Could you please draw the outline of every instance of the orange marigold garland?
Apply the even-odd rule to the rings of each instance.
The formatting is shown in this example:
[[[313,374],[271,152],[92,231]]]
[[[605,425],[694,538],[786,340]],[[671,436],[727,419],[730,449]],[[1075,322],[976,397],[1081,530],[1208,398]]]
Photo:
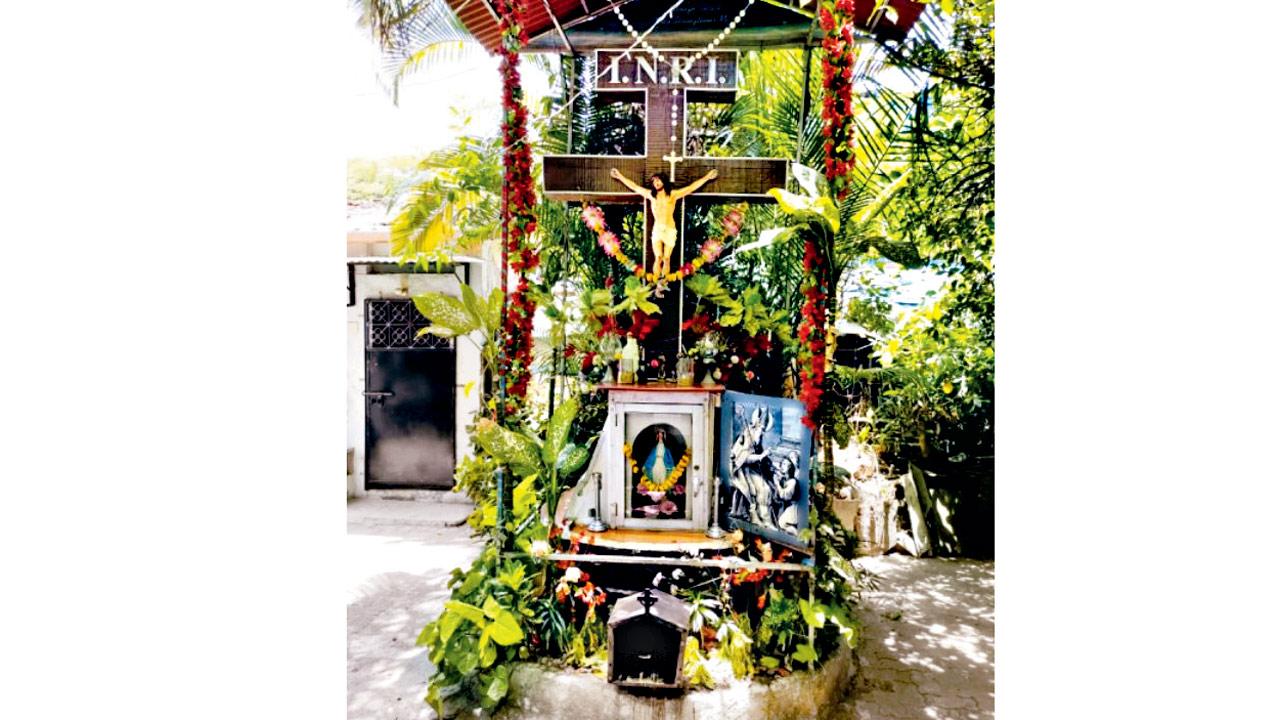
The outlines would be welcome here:
[[[505,202],[502,212],[510,267],[516,274],[516,285],[508,297],[508,311],[503,320],[503,342],[506,361],[507,402],[506,413],[513,413],[527,392],[531,374],[535,304],[529,293],[528,274],[538,266],[539,259],[528,240],[537,229],[536,198],[531,170],[532,160],[527,137],[528,112],[523,103],[523,93],[518,64],[518,52],[529,39],[522,25],[520,2],[511,0],[496,0],[494,4],[502,37],[499,50],[501,57],[500,71],[503,81],[503,114],[502,129]]]
[[[739,204],[730,209],[721,221],[724,234],[707,239],[700,248],[698,255],[672,272],[667,273],[663,279],[667,282],[681,281],[694,274],[705,265],[715,261],[728,243],[740,234],[746,204]],[[605,254],[622,264],[629,273],[654,284],[659,280],[655,273],[646,270],[643,266],[629,258],[621,248],[621,242],[617,235],[608,229],[602,210],[598,206],[585,204],[582,210],[582,218],[587,227],[597,234],[597,242]]]
[[[641,492],[665,493],[673,488],[680,480],[692,459],[692,448],[687,449],[677,464],[663,481],[659,482],[649,478],[640,465],[632,456],[632,445],[623,443],[624,455],[633,474],[639,474],[641,478],[637,485]]]

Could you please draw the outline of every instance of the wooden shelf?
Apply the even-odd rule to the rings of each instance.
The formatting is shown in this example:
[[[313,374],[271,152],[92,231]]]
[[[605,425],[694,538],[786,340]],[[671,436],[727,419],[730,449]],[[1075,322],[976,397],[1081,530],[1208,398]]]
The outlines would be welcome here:
[[[679,386],[674,383],[659,383],[633,384],[623,384],[611,383],[598,385],[599,389],[611,391],[660,392],[711,393],[716,394],[722,393],[725,389],[723,385],[717,385],[706,387],[696,384],[692,386]]]
[[[584,525],[575,525],[574,535],[582,534],[581,544],[599,547],[632,551],[665,552],[694,552],[728,550],[732,548],[736,542],[741,542],[741,532],[727,533],[724,537],[717,539],[708,538],[703,531],[673,530],[642,530],[613,528],[601,533],[589,532]]]

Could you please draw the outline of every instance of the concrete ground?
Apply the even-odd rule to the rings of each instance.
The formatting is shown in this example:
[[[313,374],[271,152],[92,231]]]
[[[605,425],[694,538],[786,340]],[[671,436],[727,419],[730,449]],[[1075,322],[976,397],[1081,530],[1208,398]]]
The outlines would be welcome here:
[[[898,555],[861,559],[857,561],[880,578],[878,590],[864,594],[863,636],[858,653],[859,670],[854,693],[831,714],[844,720],[991,720],[994,716],[994,563],[968,560],[918,559]],[[369,497],[349,501],[346,564],[348,595],[348,720],[426,720],[435,716],[423,700],[430,666],[424,649],[413,644],[423,625],[439,613],[447,597],[446,582],[452,568],[471,563],[480,548],[463,522],[470,509],[458,496],[404,493],[400,499]]]
[[[479,544],[470,538],[470,528],[463,523],[472,506],[458,503],[459,495],[401,493],[401,499],[370,497],[349,500],[346,544],[348,675],[348,720],[409,720],[435,717],[424,699],[427,691],[426,679],[431,667],[424,648],[416,647],[415,640],[424,624],[439,614],[448,595],[446,585],[451,569],[470,563],[479,552]]]
[[[917,559],[902,555],[862,558],[858,562],[879,577],[878,591],[864,593],[862,640],[858,650],[859,667],[851,713],[844,714],[857,720],[991,720],[994,716],[994,562],[950,559]]]

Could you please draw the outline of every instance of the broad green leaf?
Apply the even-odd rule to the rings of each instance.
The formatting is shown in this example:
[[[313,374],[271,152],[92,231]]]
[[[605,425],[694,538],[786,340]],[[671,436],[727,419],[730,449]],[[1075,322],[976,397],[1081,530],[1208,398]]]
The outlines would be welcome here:
[[[567,441],[579,409],[579,402],[576,396],[571,396],[568,400],[557,407],[547,425],[546,436],[542,449],[542,457],[545,464],[550,466],[555,463]]]
[[[768,669],[775,669],[780,666],[780,661],[776,658],[771,656],[762,656],[759,661],[761,665]]]
[[[462,615],[452,612],[446,610],[442,615],[439,622],[439,636],[441,640],[447,642],[454,632],[464,619]]]
[[[508,646],[516,644],[522,641],[524,637],[524,633],[520,626],[519,621],[515,615],[504,609],[498,613],[491,626],[491,637],[498,644]]]
[[[562,475],[568,475],[580,469],[590,458],[590,453],[585,446],[571,444],[562,450],[556,464],[557,472]]]
[[[497,603],[493,596],[487,596],[483,604],[482,608],[484,615],[490,619],[496,619],[499,613],[503,611],[503,609],[501,605]]]
[[[648,300],[653,291],[652,287],[642,283],[640,279],[634,276],[630,276],[626,280],[623,292],[623,300],[616,306],[612,308],[610,312],[629,312],[633,310],[639,310],[649,315],[658,314],[660,309],[656,304]]]
[[[814,207],[814,199],[801,196],[781,188],[771,188],[768,192],[778,203],[784,212],[790,215],[797,216],[815,212]]]
[[[514,487],[512,497],[512,512],[514,517],[523,518],[534,506],[538,499],[535,485],[538,476],[536,474],[528,476]]]
[[[700,296],[720,305],[734,301],[734,297],[720,282],[716,277],[709,275],[696,275],[686,280],[686,287]]]
[[[475,638],[468,636],[460,636],[461,643],[448,654],[455,668],[460,674],[466,675],[477,668],[479,660],[479,653]]]
[[[499,581],[508,588],[518,591],[525,578],[526,573],[525,566],[517,563],[510,563],[501,570],[497,576]]]
[[[485,699],[491,706],[495,706],[505,698],[509,689],[509,684],[506,666],[500,667],[491,674],[485,686]]]
[[[846,611],[842,608],[837,608],[829,611],[828,615],[832,622],[837,628],[839,633],[846,643],[851,648],[856,648],[858,641],[858,627],[855,621],[850,618]]]
[[[759,235],[759,239],[749,245],[739,249],[739,253],[749,249],[753,249],[787,241],[798,231],[795,225],[781,228],[772,228],[762,231]]]
[[[588,297],[589,302],[587,306],[593,313],[598,315],[606,313],[612,301],[612,296],[608,290],[601,289],[591,290],[591,292]]]
[[[430,622],[424,626],[417,638],[415,644],[421,646],[426,646],[434,644],[440,639],[441,631],[439,626],[440,624],[436,622]],[[447,637],[442,639],[447,641]]]
[[[810,663],[818,661],[818,656],[813,646],[806,643],[797,645],[797,649],[791,656],[794,661],[801,663]]]
[[[469,397],[476,385],[476,381],[472,380],[465,384],[464,389],[464,397],[470,398]]]
[[[807,624],[814,627],[820,627],[825,624],[826,618],[821,606],[816,607],[810,604],[807,600],[803,598],[799,600],[800,611]]]
[[[807,198],[780,188],[771,188],[767,193],[775,198],[785,213],[800,219],[815,219],[824,222],[833,232],[837,232],[840,226],[839,211],[829,197]]]
[[[792,162],[790,166],[793,176],[802,190],[811,197],[823,196],[827,195],[827,186],[825,177],[819,172],[800,163]]]
[[[460,289],[461,299],[464,308],[470,316],[473,324],[478,328],[482,327],[484,321],[485,309],[477,294],[471,286],[465,283],[460,283]]]
[[[461,586],[457,589],[456,597],[465,597],[469,595],[480,586],[484,579],[484,574],[478,571],[474,570],[466,574],[465,578]]]
[[[460,300],[440,293],[432,292],[413,297],[413,302],[420,313],[434,324],[431,333],[447,337],[452,336],[465,335],[477,329],[477,324]]]
[[[487,628],[482,635],[480,646],[480,657],[479,659],[481,668],[487,668],[493,665],[497,658],[497,647],[490,641],[488,636],[489,628]]]
[[[815,206],[820,215],[824,218],[834,234],[840,230],[840,221],[839,210],[830,198],[825,196],[818,199]]]
[[[483,610],[473,605],[464,602],[453,600],[448,600],[445,604],[446,611],[451,611],[482,628],[487,624]]]
[[[535,442],[524,436],[500,426],[490,419],[484,418],[477,422],[474,437],[483,449],[499,461],[509,465],[517,474],[524,476],[536,473],[540,470],[539,448]]]
[[[503,296],[500,288],[495,288],[490,294],[487,303],[485,318],[485,327],[487,331],[491,333],[499,327],[501,323],[501,307]]]
[[[721,314],[719,318],[720,324],[729,327],[737,326],[743,320],[743,308],[742,304],[736,301],[729,301],[721,306],[726,307],[727,311]]]

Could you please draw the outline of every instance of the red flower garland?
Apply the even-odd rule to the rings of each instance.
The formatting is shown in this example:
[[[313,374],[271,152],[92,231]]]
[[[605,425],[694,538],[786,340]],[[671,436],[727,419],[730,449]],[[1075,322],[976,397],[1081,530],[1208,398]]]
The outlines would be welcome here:
[[[817,429],[817,418],[822,398],[826,359],[826,331],[827,299],[825,289],[828,283],[826,263],[821,259],[817,250],[815,239],[809,238],[805,243],[804,265],[806,280],[802,289],[805,300],[801,313],[801,321],[797,331],[800,346],[797,358],[801,383],[799,398],[806,406],[806,415],[802,420],[812,431]]]
[[[824,93],[822,113],[825,157],[825,176],[835,192],[837,200],[843,200],[852,188],[850,174],[855,161],[852,99],[854,55],[853,23],[855,0],[822,0],[819,12],[819,23],[825,34],[822,45],[825,52],[822,69]],[[804,258],[805,280],[801,290],[805,299],[797,332],[800,342],[798,361],[801,386],[799,396],[807,411],[803,421],[810,429],[817,430],[825,377],[829,268],[817,245],[819,239],[811,234],[806,240]]]
[[[507,233],[506,244],[511,269],[517,274],[517,284],[508,296],[508,312],[503,321],[503,337],[508,401],[506,411],[511,414],[527,393],[532,359],[535,304],[529,293],[528,273],[538,266],[539,259],[528,241],[538,226],[535,211],[536,198],[531,170],[532,158],[527,136],[528,110],[524,107],[518,52],[529,40],[523,25],[519,0],[496,0],[494,4],[502,37],[499,51],[501,56],[500,71],[503,81],[503,118],[502,127],[504,183],[506,187],[506,204],[501,211]]]
[[[849,176],[854,164],[853,88],[854,50],[854,12],[855,0],[822,0],[819,16],[820,25],[825,34],[822,44],[825,54],[822,67],[824,93],[822,113],[825,157],[825,176],[835,190],[837,199],[843,200],[852,188]]]

